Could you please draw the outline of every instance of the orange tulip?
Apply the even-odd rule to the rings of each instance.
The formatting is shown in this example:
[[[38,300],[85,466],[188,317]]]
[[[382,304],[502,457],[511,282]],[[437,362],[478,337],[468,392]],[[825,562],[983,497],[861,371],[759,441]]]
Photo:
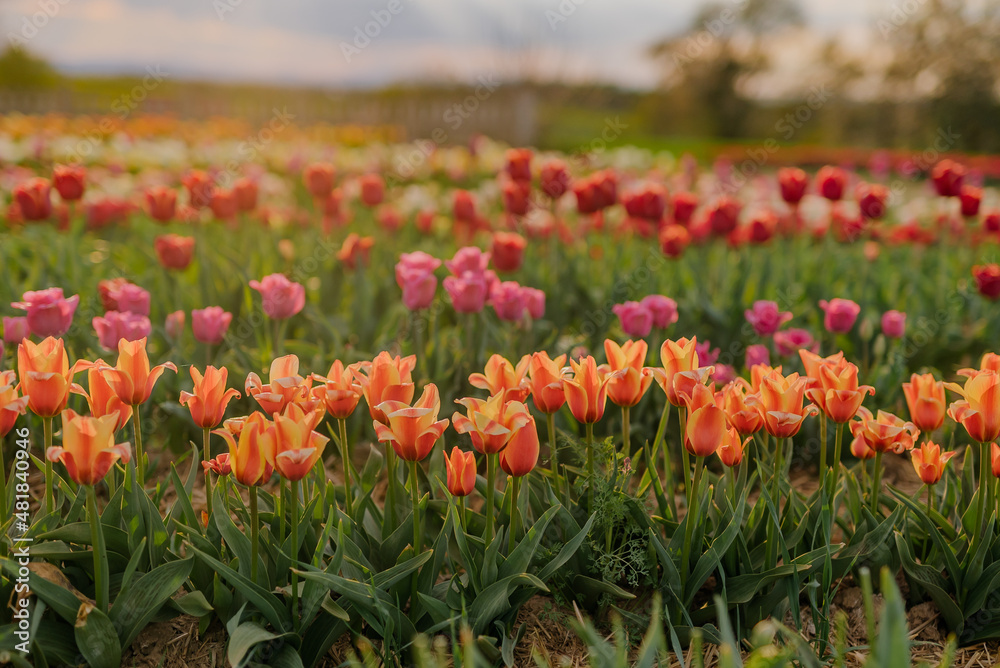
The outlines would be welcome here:
[[[774,367],[764,364],[756,364],[750,369],[751,373],[751,380],[748,386],[745,380],[738,380],[754,394],[759,394],[762,380],[775,372],[781,375],[783,367],[781,365]]]
[[[752,439],[749,437],[743,438],[736,428],[729,428],[725,433],[723,439],[716,452],[723,464],[731,468],[739,465],[743,459],[746,445]]]
[[[981,359],[979,369],[962,369],[958,371],[958,375],[968,376],[970,377],[979,371],[991,370],[1000,374],[1000,355],[988,351]]]
[[[898,454],[912,449],[916,440],[919,436],[920,432],[913,423],[904,421],[898,417],[880,410],[875,417],[868,409],[863,407],[858,410],[859,421],[851,422],[851,432],[855,438],[862,438],[870,449],[877,453],[892,451]]]
[[[939,445],[928,441],[911,451],[911,460],[917,474],[924,483],[928,485],[936,484],[942,477],[946,463],[957,454],[955,451],[942,453]]]
[[[684,406],[684,400],[675,392],[674,375],[681,372],[690,372],[699,369],[697,349],[696,351],[697,337],[691,339],[682,338],[675,341],[665,340],[661,346],[660,353],[662,367],[656,368],[647,367],[644,371],[652,375],[666,394],[668,401],[675,406]]]
[[[570,360],[573,376],[564,379],[564,393],[571,412],[577,421],[586,424],[595,423],[601,419],[605,410],[607,394],[607,385],[610,379],[606,365],[598,366],[592,356],[588,356],[579,362]]]
[[[77,383],[73,383],[70,388],[71,392],[85,397],[93,417],[102,417],[106,415],[113,415],[117,416],[116,432],[124,427],[132,416],[132,408],[121,400],[115,393],[106,379],[100,364],[88,368],[88,382],[89,392]]]
[[[973,372],[963,387],[953,383],[945,383],[944,387],[961,395],[964,399],[952,403],[948,410],[948,415],[964,426],[971,437],[981,443],[995,441],[1000,435],[1000,374],[991,370]]]
[[[749,436],[758,432],[763,426],[763,417],[757,407],[749,404],[746,384],[733,381],[724,386],[722,390],[716,394],[716,404],[725,411],[729,423],[740,435]]]
[[[232,388],[227,389],[228,370],[224,367],[220,369],[208,365],[203,376],[193,365],[190,369],[190,374],[194,383],[193,394],[182,390],[179,401],[181,405],[187,405],[195,424],[204,429],[214,428],[222,422],[228,403],[233,399],[241,396],[237,390]]]
[[[804,348],[799,350],[799,354],[808,377],[818,381],[821,375],[820,368],[827,364],[838,364],[844,359],[844,355],[842,351],[836,353],[827,357],[823,357]]]
[[[690,412],[687,421],[684,446],[689,453],[697,457],[706,457],[715,452],[719,448],[727,434],[726,413],[712,402]]]
[[[303,401],[308,398],[311,384],[311,380],[302,377],[299,373],[299,359],[294,355],[287,355],[273,360],[269,368],[268,383],[264,384],[259,376],[252,372],[248,375],[245,384],[245,390],[248,396],[253,397],[267,414],[282,413],[290,403]]]
[[[267,461],[281,476],[291,481],[301,480],[309,473],[320,458],[329,439],[314,431],[323,418],[324,412],[322,408],[306,413],[297,403],[288,405],[285,415],[274,413],[274,448],[269,453]]]
[[[228,444],[230,453],[230,464],[235,478],[242,484],[248,486],[263,485],[270,477],[270,470],[274,467],[269,463],[274,460],[275,440],[275,427],[258,411],[245,418],[225,421],[225,429],[216,429],[213,433],[222,436]]]
[[[391,400],[378,403],[377,410],[386,417],[387,424],[373,420],[378,440],[382,442],[390,442],[397,455],[405,461],[421,461],[429,455],[434,444],[441,436],[448,425],[448,419],[437,420],[440,409],[440,399],[437,387],[432,383],[425,386],[423,393],[412,407],[406,402]]]
[[[506,447],[500,452],[499,459],[500,467],[509,475],[516,477],[521,477],[530,473],[537,463],[540,449],[535,420],[533,417],[529,417],[529,422],[518,429],[512,436]]]
[[[79,485],[93,485],[102,480],[115,462],[120,459],[127,463],[131,456],[129,443],[114,444],[114,436],[117,420],[116,416],[91,417],[81,416],[69,409],[62,412],[62,446],[49,447],[45,455],[50,462],[61,462],[65,467],[70,478]]]
[[[567,355],[560,355],[553,360],[549,358],[547,352],[542,351],[533,353],[529,362],[528,375],[529,373],[530,392],[536,408],[543,413],[548,414],[554,413],[560,409],[566,401],[562,371]]]
[[[7,435],[13,427],[19,415],[25,414],[29,399],[27,396],[18,396],[16,384],[16,373],[12,370],[0,372],[0,439]]]
[[[467,411],[466,415],[457,412],[452,415],[452,423],[457,433],[469,433],[475,450],[484,454],[494,454],[504,450],[515,432],[529,422],[530,416],[527,408],[523,403],[514,401],[505,402],[502,395],[498,394],[486,400],[475,398],[466,398],[455,400],[458,404],[463,405]]]
[[[758,406],[763,416],[765,430],[771,435],[777,438],[788,438],[797,435],[806,416],[818,412],[815,406],[803,406],[804,395],[809,382],[808,378],[800,377],[796,372],[784,377],[779,370],[772,370],[768,375],[761,377],[759,395],[747,399],[751,403]]]
[[[902,386],[912,422],[922,431],[933,432],[942,425],[946,416],[945,390],[943,382],[936,380],[932,374],[913,374],[909,383],[903,383]]]
[[[859,436],[852,439],[850,449],[853,456],[861,460],[868,460],[873,458],[876,456],[876,452],[868,444],[864,437]]]
[[[345,367],[340,360],[336,360],[325,377],[313,376],[323,384],[312,389],[312,396],[322,401],[331,416],[338,419],[345,419],[353,413],[357,406],[362,395],[362,388],[354,376],[354,370],[360,367],[356,364]]]
[[[114,392],[124,403],[134,407],[147,401],[157,380],[167,368],[176,373],[177,367],[170,361],[151,368],[146,351],[146,337],[135,341],[120,340],[118,346],[119,354],[116,367],[112,368],[99,362],[100,369]]]
[[[490,357],[485,368],[485,373],[474,373],[469,376],[469,381],[472,386],[481,389],[487,390],[491,396],[503,392],[505,401],[515,401],[524,402],[531,388],[530,384],[526,377],[532,357],[528,355],[523,356],[515,367],[510,361],[497,353]]]
[[[66,405],[73,377],[78,370],[89,367],[89,362],[79,361],[70,368],[62,339],[48,337],[37,345],[25,338],[18,347],[18,362],[19,388],[22,394],[28,398],[28,409],[40,417],[54,417],[60,414]]]
[[[835,362],[829,362],[818,365],[819,376],[817,384],[806,390],[806,396],[828,417],[834,422],[839,424],[848,422],[855,416],[866,395],[876,391],[870,386],[859,386],[857,366],[841,358]]]
[[[445,457],[445,461],[447,476],[447,489],[453,496],[460,497],[468,496],[474,491],[476,479],[476,467],[475,456],[473,452],[465,452],[455,446],[449,455]]]
[[[202,462],[203,469],[206,473],[210,470],[220,476],[224,476],[229,475],[232,471],[230,463],[230,457],[229,453],[221,453],[213,459]]]
[[[608,397],[616,406],[631,407],[637,405],[652,383],[653,376],[642,371],[648,348],[646,341],[628,341],[621,346],[611,339],[606,339],[604,345],[611,373],[607,388]]]
[[[362,362],[356,368],[352,368],[352,372],[359,383],[369,408],[372,419],[388,425],[387,417],[376,408],[385,401],[396,401],[409,404],[413,398],[415,389],[412,379],[412,372],[417,361],[414,355],[403,358],[390,356],[388,352],[383,351],[371,362]]]

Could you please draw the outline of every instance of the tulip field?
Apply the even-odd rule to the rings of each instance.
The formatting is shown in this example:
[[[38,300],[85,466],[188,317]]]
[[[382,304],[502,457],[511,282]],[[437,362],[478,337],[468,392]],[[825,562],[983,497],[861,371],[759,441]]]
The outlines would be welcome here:
[[[482,137],[456,148],[402,142],[392,128],[288,127],[246,150],[253,130],[236,120],[189,121],[139,115],[109,127],[92,118],[0,118],[0,310],[4,345],[0,361],[0,526],[0,661],[16,666],[676,666],[824,666],[990,665],[1000,640],[1000,291],[1000,195],[996,160],[979,156],[857,152],[850,164],[748,166],[728,159],[712,163],[625,146],[582,155],[504,146]]]

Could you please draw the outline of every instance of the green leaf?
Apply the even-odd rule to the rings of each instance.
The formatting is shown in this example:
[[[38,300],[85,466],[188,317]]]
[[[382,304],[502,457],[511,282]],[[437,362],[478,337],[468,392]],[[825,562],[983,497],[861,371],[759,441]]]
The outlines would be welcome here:
[[[115,626],[107,616],[95,607],[88,603],[84,603],[79,606],[79,611],[75,622],[74,633],[79,650],[86,662],[93,668],[121,668],[121,645]]]
[[[568,541],[564,545],[558,554],[545,566],[541,569],[537,575],[542,582],[547,582],[552,575],[567,562],[571,559],[588,535],[595,520],[597,514],[592,514],[583,528],[579,531]]]
[[[498,577],[502,579],[526,571],[540,543],[546,529],[551,521],[558,511],[558,507],[552,507],[545,512],[528,531],[499,569]]]
[[[75,624],[81,601],[75,593],[38,575],[34,572],[30,572],[28,579],[30,591],[51,607],[61,617],[69,624]],[[3,561],[3,569],[7,571],[11,579],[17,578],[19,574],[19,565],[14,561],[7,559]],[[70,584],[67,579],[66,584]]]
[[[201,591],[194,591],[172,600],[170,604],[183,613],[195,617],[202,617],[211,613],[215,610]]]
[[[289,626],[286,607],[275,596],[257,584],[228,566],[195,548],[191,548],[195,555],[206,563],[235,588],[269,621],[274,628],[283,631]]]
[[[120,630],[122,644],[127,648],[159,610],[164,603],[175,594],[188,577],[193,565],[193,558],[166,563],[141,576],[119,594],[110,611],[109,616]]]
[[[616,598],[627,599],[634,599],[635,595],[610,582],[595,579],[581,574],[578,574],[573,577],[573,589],[590,596],[596,596],[602,594],[606,594]]]
[[[37,537],[37,541],[63,541],[80,545],[92,545],[92,535],[89,522],[78,522],[60,527],[54,530],[42,534]],[[104,525],[103,529],[106,548],[123,556],[131,556],[133,551],[129,549],[127,533],[118,528]]]
[[[965,616],[948,591],[950,587],[938,570],[930,566],[917,563],[908,542],[901,533],[895,532],[894,537],[903,568],[909,576],[920,584],[935,603],[950,628],[957,633],[961,633],[965,622]]]
[[[239,560],[238,570],[242,576],[249,577],[251,572],[252,546],[247,532],[241,531],[236,527],[229,513],[220,512],[212,514],[216,525],[226,544],[233,552]],[[216,507],[223,507],[223,501],[220,491],[221,484],[213,490],[213,502]],[[263,574],[262,561],[258,561],[258,572]]]
[[[504,577],[487,588],[481,593],[477,595],[468,608],[468,614],[474,635],[482,633],[496,617],[510,610],[510,600],[512,592],[517,586],[528,586],[547,592],[548,588],[536,577],[525,573]]]
[[[293,633],[275,634],[254,622],[246,622],[241,624],[232,632],[227,649],[227,657],[233,668],[243,668],[252,660],[255,647],[260,644],[278,641],[292,644],[295,649],[299,644],[298,636]],[[272,662],[267,665],[276,665]]]

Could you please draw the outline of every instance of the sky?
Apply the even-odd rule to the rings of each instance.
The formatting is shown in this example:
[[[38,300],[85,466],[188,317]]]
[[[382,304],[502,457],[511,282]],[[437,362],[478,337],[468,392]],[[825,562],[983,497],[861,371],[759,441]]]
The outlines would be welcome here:
[[[151,67],[175,78],[353,87],[428,80],[473,82],[483,77],[513,78],[527,76],[548,79],[609,82],[636,89],[656,85],[657,65],[645,55],[647,47],[659,39],[684,32],[702,4],[697,0],[6,0],[0,4],[0,29],[6,41],[19,41],[67,73],[106,74],[140,73]],[[866,32],[893,7],[890,0],[799,0],[809,27],[824,33]],[[743,0],[723,0],[735,7]]]

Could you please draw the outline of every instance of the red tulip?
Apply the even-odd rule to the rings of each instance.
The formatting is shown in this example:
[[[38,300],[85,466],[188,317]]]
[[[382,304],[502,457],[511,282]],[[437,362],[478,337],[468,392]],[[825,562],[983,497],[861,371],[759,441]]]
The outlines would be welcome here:
[[[967,173],[966,167],[949,159],[943,159],[935,165],[931,173],[931,178],[938,195],[942,197],[956,197],[960,196],[964,179]]]
[[[570,178],[565,163],[557,159],[552,159],[543,164],[540,173],[541,190],[549,197],[554,200],[559,199],[562,195],[566,193],[570,185]]]
[[[176,207],[177,193],[172,189],[162,186],[154,186],[145,191],[145,197],[149,215],[155,220],[162,223],[170,222],[176,216]]]
[[[251,179],[243,177],[235,181],[232,188],[232,192],[235,199],[237,211],[242,212],[252,212],[257,206],[259,189],[257,183]]]
[[[28,221],[36,221],[48,219],[52,213],[52,205],[50,195],[50,184],[45,178],[34,178],[15,187],[13,191],[13,196],[24,219]]]
[[[778,171],[778,180],[782,199],[787,203],[793,205],[799,204],[804,196],[809,182],[807,173],[802,170],[797,168],[783,168]]]
[[[816,179],[820,193],[823,197],[832,202],[842,199],[846,185],[847,179],[847,173],[841,168],[827,165],[821,168],[817,174]]]
[[[157,236],[153,243],[160,264],[167,269],[182,270],[189,266],[193,257],[195,242],[194,237],[186,237],[175,234]]]
[[[80,200],[84,194],[86,170],[84,167],[77,165],[65,166],[67,165],[57,165],[54,167],[53,180],[53,185],[59,194],[62,200],[69,202]]]
[[[366,206],[373,207],[378,205],[384,200],[385,194],[385,183],[382,177],[378,174],[366,174],[359,178],[361,190],[361,200]]]
[[[981,295],[994,300],[1000,297],[1000,265],[994,264],[988,264],[984,265],[977,265],[972,268],[972,272],[977,288]]]
[[[513,272],[521,268],[524,260],[524,253],[527,243],[522,235],[512,232],[496,232],[493,237],[491,252],[491,258],[495,268],[499,272]]]
[[[209,206],[215,186],[210,176],[202,170],[191,170],[182,178],[182,182],[188,193],[188,200],[190,206],[197,209]]]
[[[334,188],[335,169],[332,164],[326,163],[314,163],[307,166],[303,172],[303,180],[308,191],[317,200],[328,198]]]

